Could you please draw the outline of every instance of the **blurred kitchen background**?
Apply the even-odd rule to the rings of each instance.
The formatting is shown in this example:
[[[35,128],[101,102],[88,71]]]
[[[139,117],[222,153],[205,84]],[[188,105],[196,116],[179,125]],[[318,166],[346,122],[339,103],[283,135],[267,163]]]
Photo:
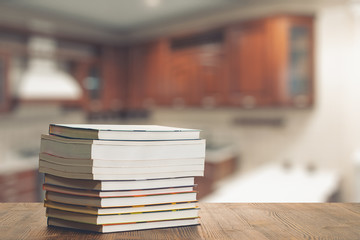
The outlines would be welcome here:
[[[197,179],[200,201],[219,202],[299,202],[360,201],[360,1],[344,0],[111,0],[106,1],[0,0],[0,202],[42,201],[41,178],[37,171],[40,134],[47,132],[49,123],[155,124],[202,129],[202,137],[207,138],[207,151],[205,177]]]

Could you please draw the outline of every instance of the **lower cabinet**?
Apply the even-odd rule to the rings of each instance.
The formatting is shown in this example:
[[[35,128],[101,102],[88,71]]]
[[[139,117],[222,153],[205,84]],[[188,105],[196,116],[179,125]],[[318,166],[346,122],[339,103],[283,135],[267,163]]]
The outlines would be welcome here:
[[[43,199],[41,188],[42,180],[41,176],[39,174],[37,169],[32,169],[8,174],[8,173],[0,175],[0,202],[37,202]]]
[[[222,158],[218,158],[214,161],[206,158],[205,165],[204,177],[195,177],[195,184],[197,184],[198,199],[201,199],[212,193],[215,190],[217,182],[224,179],[224,178],[232,176],[236,172],[239,167],[239,159],[235,156],[229,156]]]

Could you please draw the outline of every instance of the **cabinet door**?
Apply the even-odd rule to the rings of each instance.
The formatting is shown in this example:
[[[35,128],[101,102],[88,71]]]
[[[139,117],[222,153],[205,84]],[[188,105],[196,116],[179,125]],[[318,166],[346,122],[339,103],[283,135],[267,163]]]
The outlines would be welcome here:
[[[169,84],[168,80],[169,56],[170,50],[169,45],[169,41],[166,39],[161,39],[156,41],[148,43],[146,49],[145,59],[144,66],[144,97],[143,104],[145,108],[151,108],[155,106],[159,106],[169,104],[168,100],[169,98],[168,94]]]
[[[247,23],[235,28],[231,28],[228,32],[228,38],[227,53],[229,57],[229,98],[230,104],[241,106],[248,108],[267,105],[271,102],[271,84],[268,80],[267,57],[267,40],[266,38],[267,34],[265,21],[256,21],[254,22]]]
[[[124,84],[126,66],[125,65],[125,53],[124,49],[120,49],[115,47],[103,47],[102,54],[99,65],[101,73],[102,81],[102,89],[101,87],[102,94],[101,101],[103,106],[103,110],[109,112],[120,112],[124,107],[124,100],[125,90],[124,92],[125,82]]]
[[[0,112],[6,111],[9,109],[10,101],[9,97],[8,80],[8,68],[9,66],[8,61],[9,63],[7,55],[5,54],[0,53]]]
[[[270,80],[277,86],[274,88],[275,104],[279,106],[296,107],[307,107],[312,105],[314,92],[313,85],[313,29],[312,31],[313,21],[312,17],[296,16],[280,16],[269,19],[269,66],[271,70]]]
[[[310,106],[313,102],[313,52],[312,45],[313,47],[312,36],[312,18],[290,18],[288,25],[288,42],[289,40],[288,49],[288,79],[287,83],[288,97],[288,103],[296,107],[305,107]]]
[[[224,100],[226,93],[226,85],[224,84],[226,77],[225,68],[224,70],[225,62],[225,58],[222,44],[209,44],[203,46],[199,48],[198,59],[198,79],[201,87],[200,89],[201,105],[206,108],[211,108],[216,106],[220,106],[224,104]]]
[[[146,97],[145,94],[145,88],[146,76],[145,72],[146,60],[146,46],[134,46],[129,49],[129,57],[128,80],[128,90],[126,95],[127,99],[127,107],[130,109],[142,109],[144,108],[143,104]]]
[[[169,92],[172,99],[172,106],[177,107],[191,106],[198,105],[200,100],[199,91],[198,71],[197,50],[192,48],[190,49],[178,50],[173,52],[171,56],[170,81],[170,85]]]
[[[128,79],[128,90],[127,96],[128,102],[127,104],[129,108],[142,109],[147,109],[158,106],[169,104],[169,84],[170,84],[168,76],[169,54],[169,50],[168,41],[164,40],[155,41],[132,47],[129,48]]]
[[[173,105],[178,106],[199,106],[207,108],[211,108],[222,104],[225,95],[224,74],[224,57],[223,46],[220,44],[204,44],[199,46],[173,51],[171,55],[171,72],[170,70],[171,86],[170,90]]]

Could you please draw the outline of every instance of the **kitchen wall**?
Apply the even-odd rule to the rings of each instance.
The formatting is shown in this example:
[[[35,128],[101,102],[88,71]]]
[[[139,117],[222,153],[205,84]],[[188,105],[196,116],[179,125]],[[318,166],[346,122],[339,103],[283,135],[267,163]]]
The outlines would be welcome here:
[[[346,5],[334,5],[318,10],[316,14],[315,38],[316,60],[315,72],[316,94],[315,106],[311,109],[283,109],[255,110],[221,109],[214,110],[202,109],[157,109],[153,112],[151,121],[158,124],[176,125],[204,129],[203,135],[210,141],[232,143],[241,154],[241,168],[246,171],[270,162],[291,162],[295,164],[312,165],[316,167],[336,170],[342,175],[341,192],[342,200],[351,202],[354,198],[353,152],[360,147],[360,72],[357,66],[360,61],[360,15],[356,11],[356,6]],[[235,120],[241,118],[258,119],[266,124],[252,126],[235,124]],[[275,120],[281,123],[273,126],[265,123]]]

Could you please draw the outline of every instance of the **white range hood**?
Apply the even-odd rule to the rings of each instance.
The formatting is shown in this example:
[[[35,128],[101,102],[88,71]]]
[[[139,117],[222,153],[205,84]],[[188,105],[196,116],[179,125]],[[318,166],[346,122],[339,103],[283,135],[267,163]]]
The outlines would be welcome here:
[[[55,58],[56,46],[56,41],[50,38],[38,37],[32,37],[29,41],[28,49],[30,57],[27,68],[21,78],[18,88],[17,95],[19,99],[24,100],[75,100],[80,98],[82,94],[81,88],[77,81],[70,75],[59,68]]]

